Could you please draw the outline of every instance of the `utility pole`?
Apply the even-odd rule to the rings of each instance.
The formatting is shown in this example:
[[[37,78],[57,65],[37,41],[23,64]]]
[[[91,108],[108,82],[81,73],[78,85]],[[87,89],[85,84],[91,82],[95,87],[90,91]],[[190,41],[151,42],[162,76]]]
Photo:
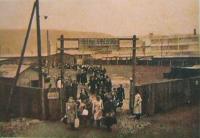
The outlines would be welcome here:
[[[133,106],[134,100],[135,90],[136,76],[135,74],[136,70],[135,72],[136,68],[136,39],[137,41],[136,35],[133,35],[132,42],[133,40],[132,51],[132,79],[130,81],[130,85],[131,83],[130,87],[131,87],[130,91],[130,95],[129,108],[131,114],[133,114]]]
[[[163,40],[161,40],[161,59],[163,55]]]
[[[46,115],[45,100],[45,95],[43,87],[43,82],[42,67],[42,63],[41,48],[41,36],[40,25],[40,21],[39,6],[39,0],[36,0],[36,17],[37,33],[37,46],[38,58],[39,74],[39,86],[41,89],[41,95],[42,111],[42,118],[45,119],[46,119]]]
[[[34,14],[36,7],[36,2],[34,2],[34,3],[31,15],[29,22],[28,27],[25,38],[23,45],[23,48],[22,49],[20,58],[18,66],[16,73],[16,75],[14,81],[10,90],[8,101],[7,108],[6,107],[7,117],[9,117],[9,113],[12,99],[12,96],[16,87],[20,72],[23,61],[26,48],[30,33],[31,28],[34,15]]]
[[[0,43],[0,58],[2,54],[1,55],[2,51],[2,45]]]
[[[47,52],[48,56],[47,54],[48,58],[48,66],[47,64],[48,68],[48,75],[49,73],[50,67],[51,57],[50,59],[51,55],[51,50],[49,36],[49,31],[47,29]]]
[[[108,57],[108,50],[109,46],[107,46],[107,58],[106,59],[110,59]],[[107,66],[109,63],[109,61],[107,60]]]
[[[64,114],[64,72],[65,74],[64,69],[64,37],[62,34],[60,37],[60,56],[61,70],[61,85],[62,87],[60,92],[61,104],[61,113]]]
[[[49,75],[50,65],[51,59],[50,58],[51,54],[51,50],[49,36],[49,31],[47,28],[46,32],[47,40],[46,44],[47,42],[47,63],[48,61],[47,67],[48,71],[47,69]],[[44,19],[47,20],[48,18],[48,16],[44,16]]]

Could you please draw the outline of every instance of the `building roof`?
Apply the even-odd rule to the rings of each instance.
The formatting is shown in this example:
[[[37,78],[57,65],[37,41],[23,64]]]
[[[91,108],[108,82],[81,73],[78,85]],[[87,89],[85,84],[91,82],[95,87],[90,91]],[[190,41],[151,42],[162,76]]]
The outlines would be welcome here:
[[[1,58],[2,59],[17,58],[20,58],[22,56],[19,54],[6,54],[4,55],[5,54],[1,55],[0,59]],[[25,53],[24,58],[33,58],[38,57],[37,53],[32,54],[28,53]],[[43,57],[47,57],[48,56],[47,52],[42,52],[41,55]],[[55,55],[56,53],[56,52],[52,50],[51,53],[51,55]]]
[[[18,66],[17,64],[3,64],[5,65],[1,65],[0,68],[0,77],[7,78],[14,78],[16,75],[17,70]],[[22,65],[21,68],[20,73],[21,73],[30,67],[29,65]]]
[[[200,56],[198,55],[191,55],[193,56],[189,55],[175,55],[171,56],[161,56],[163,57],[159,56],[153,56],[154,59],[158,59],[163,58],[161,59],[174,58],[200,58]]]
[[[6,58],[0,58],[0,62],[3,61],[9,60]]]
[[[198,33],[197,35],[191,34],[179,34],[175,35],[153,35],[148,37],[151,37],[151,39],[167,39],[180,38],[192,38],[199,37]]]
[[[188,69],[195,69],[200,70],[200,65],[193,65],[195,66],[187,67],[181,67],[179,68]]]

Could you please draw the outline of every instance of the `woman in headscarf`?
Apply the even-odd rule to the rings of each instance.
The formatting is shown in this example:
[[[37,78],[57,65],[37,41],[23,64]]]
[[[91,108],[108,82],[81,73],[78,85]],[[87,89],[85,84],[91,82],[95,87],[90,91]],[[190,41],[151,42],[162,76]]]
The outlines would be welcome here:
[[[136,119],[140,119],[140,117],[142,113],[142,100],[141,96],[139,92],[137,92],[135,96],[134,103],[134,114],[136,115]]]

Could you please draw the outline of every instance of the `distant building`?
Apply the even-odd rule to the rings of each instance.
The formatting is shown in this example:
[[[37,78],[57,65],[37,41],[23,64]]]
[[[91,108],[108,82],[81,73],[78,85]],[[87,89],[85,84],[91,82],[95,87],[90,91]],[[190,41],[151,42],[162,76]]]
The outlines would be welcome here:
[[[80,50],[65,50],[64,53],[64,57],[63,61],[64,59],[64,64],[83,64],[85,60],[88,60],[86,59],[91,58],[92,52],[88,51]],[[50,60],[52,66],[59,66],[61,62],[60,61],[61,58],[60,55],[61,57],[60,53],[56,53],[58,54],[51,55],[51,60],[50,58],[51,62]]]
[[[0,82],[1,84],[5,84],[12,85],[13,82],[15,78],[18,65],[16,64],[3,64],[5,65],[1,65],[0,68]],[[26,70],[31,66],[26,65],[22,65],[20,72],[20,76],[18,81],[17,84],[18,85],[31,85],[26,83],[29,82],[30,78],[31,77],[27,78],[21,77],[24,75],[21,75],[25,73],[22,73],[26,71],[24,70]]]
[[[130,61],[132,57],[132,48],[133,46],[131,37],[119,37],[111,38],[65,38],[67,39],[64,43],[64,64],[84,64],[87,59],[89,64],[91,60],[94,64],[96,60],[119,60]],[[156,35],[152,34],[145,36],[136,36],[140,39],[136,41],[136,57],[140,59],[151,59],[152,57],[161,59],[165,58],[178,57],[191,57],[198,58],[200,54],[199,39],[199,35],[194,30],[194,34],[176,35]],[[60,49],[58,45],[57,52],[53,51],[49,57],[46,53],[42,55],[42,60],[43,66],[51,65],[49,66],[52,67],[60,66]],[[0,65],[5,64],[18,64],[20,59],[19,55],[9,55],[5,57],[1,57]],[[28,55],[30,56],[25,56],[23,61],[23,65],[33,65],[33,64],[37,65],[38,61],[38,55]]]
[[[105,51],[109,49],[109,50],[114,49],[119,49],[119,39],[115,38],[83,38],[79,39],[79,49],[87,49],[96,51],[97,50],[105,50]]]
[[[120,48],[117,52],[121,53],[123,55],[132,56],[132,49],[133,47],[132,40],[121,40],[120,43]],[[148,48],[145,47],[145,41],[143,39],[139,38],[140,39],[136,41],[136,55],[137,57],[146,56],[146,51],[144,51]]]
[[[17,82],[17,86],[28,87],[38,87],[38,74],[37,70],[35,70],[28,65],[22,65],[20,72],[19,78]],[[0,83],[3,84],[12,85],[13,82],[15,78],[16,74],[16,73],[18,66],[17,64],[4,64],[6,65],[1,65],[0,68]]]
[[[69,51],[65,51],[65,63],[68,63],[73,64],[71,63],[76,64],[83,64],[85,60],[89,59],[90,57],[91,59],[91,54],[93,53],[86,51],[72,50],[67,50]]]
[[[149,46],[149,51],[148,49],[147,55],[151,55],[155,57],[163,57],[178,56],[182,57],[187,56],[199,56],[200,52],[199,43],[199,35],[195,34],[181,35],[174,35],[162,36],[158,36],[151,34],[146,39],[145,46]]]

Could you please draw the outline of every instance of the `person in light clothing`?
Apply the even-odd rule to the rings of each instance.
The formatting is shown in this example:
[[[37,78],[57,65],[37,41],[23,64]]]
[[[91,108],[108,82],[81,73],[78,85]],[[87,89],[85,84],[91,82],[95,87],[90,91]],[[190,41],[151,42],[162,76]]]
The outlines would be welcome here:
[[[74,128],[74,124],[76,116],[77,109],[76,105],[77,106],[75,101],[74,101],[73,97],[70,97],[67,103],[66,104],[66,108],[67,122],[70,126],[72,128]]]
[[[89,112],[87,108],[84,106],[83,109],[81,116],[82,120],[82,125],[86,127],[87,125],[88,116]]]
[[[140,117],[142,113],[142,100],[141,96],[139,92],[137,92],[135,96],[134,103],[134,114],[136,115],[136,119],[140,119]]]
[[[96,99],[93,103],[93,106],[92,111],[94,116],[94,120],[97,127],[99,128],[100,126],[100,121],[102,117],[102,113],[103,105],[102,101],[98,95]]]

